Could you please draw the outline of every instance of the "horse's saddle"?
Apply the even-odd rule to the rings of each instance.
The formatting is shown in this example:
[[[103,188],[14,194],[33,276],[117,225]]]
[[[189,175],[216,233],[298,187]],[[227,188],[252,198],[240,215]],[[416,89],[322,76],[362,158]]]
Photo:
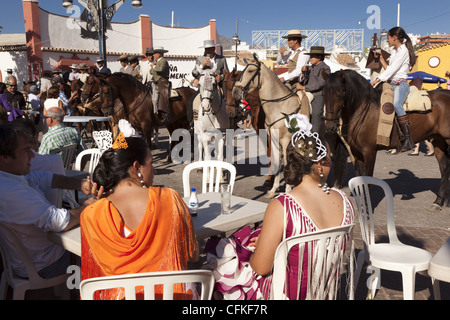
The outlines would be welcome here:
[[[425,112],[431,110],[432,105],[427,91],[425,90],[420,90],[415,86],[411,86],[410,88],[410,92],[405,102],[404,106],[404,110],[407,112]]]
[[[176,90],[175,89],[171,89],[169,93],[169,99],[176,99],[180,97],[180,96]]]
[[[391,85],[387,83],[383,83],[381,98],[380,104],[381,104],[377,136],[377,144],[386,146],[390,146],[390,136],[391,134],[395,116],[395,111],[393,105],[394,94]],[[426,90],[419,90],[416,86],[412,85],[410,88],[410,92],[404,104],[404,110],[407,112],[426,112],[432,109],[431,101]]]

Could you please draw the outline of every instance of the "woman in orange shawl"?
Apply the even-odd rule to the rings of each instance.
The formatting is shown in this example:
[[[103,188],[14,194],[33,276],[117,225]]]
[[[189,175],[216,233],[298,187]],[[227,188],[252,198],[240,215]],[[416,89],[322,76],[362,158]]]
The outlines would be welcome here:
[[[121,134],[112,149],[107,150],[102,156],[93,174],[93,181],[104,190],[111,190],[108,196],[101,199],[85,209],[81,215],[82,279],[104,276],[146,272],[186,270],[188,261],[195,262],[198,258],[198,249],[194,227],[187,207],[177,192],[168,188],[152,187],[154,173],[151,151],[141,138],[125,138]],[[95,297],[99,299],[123,299],[122,289],[100,291]],[[192,299],[192,292],[186,295],[184,285],[179,285],[174,291],[174,299]],[[161,288],[156,288],[156,292],[162,293]]]

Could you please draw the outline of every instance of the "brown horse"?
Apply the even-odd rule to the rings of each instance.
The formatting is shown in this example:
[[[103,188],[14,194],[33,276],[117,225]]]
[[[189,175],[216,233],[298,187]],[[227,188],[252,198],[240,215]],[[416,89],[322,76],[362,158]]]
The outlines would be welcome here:
[[[153,129],[157,129],[160,125],[153,111],[152,96],[150,90],[134,77],[130,75],[122,73],[116,73],[107,76],[91,74],[85,84],[82,95],[82,101],[86,103],[98,94],[102,102],[102,110],[106,116],[111,116],[116,124],[121,119],[126,119],[146,140],[151,146],[151,138],[153,133]],[[171,105],[173,109],[173,118],[171,123],[167,126],[170,136],[175,129],[183,128],[187,128],[188,124],[187,117],[186,104],[190,97],[194,94],[195,90],[188,87],[175,88],[179,96],[171,101]],[[169,156],[173,144],[172,142],[169,152]]]
[[[377,145],[377,130],[380,111],[380,93],[372,87],[366,79],[354,71],[350,70],[342,70],[331,75],[327,80],[323,91],[326,105],[325,122],[328,131],[336,131],[340,121],[342,121],[341,129],[342,135],[349,147],[354,158],[354,164],[357,175],[369,176],[373,175],[377,149],[393,149],[398,147],[399,129],[394,125],[390,138],[390,146],[386,147]],[[432,141],[442,177],[437,197],[429,211],[440,211],[446,199],[448,181],[450,174],[450,160],[448,147],[450,143],[450,92],[446,90],[434,90],[428,92],[433,107],[430,112],[424,113],[413,112],[408,114],[411,121],[412,139],[417,142],[427,139]]]

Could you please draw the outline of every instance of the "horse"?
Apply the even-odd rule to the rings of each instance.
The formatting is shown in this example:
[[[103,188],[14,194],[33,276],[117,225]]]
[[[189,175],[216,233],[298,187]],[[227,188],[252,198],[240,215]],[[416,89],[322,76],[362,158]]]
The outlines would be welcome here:
[[[216,150],[216,156],[218,160],[223,161],[223,150],[225,141],[222,131],[218,137],[217,134],[217,130],[225,130],[231,128],[230,124],[230,120],[226,112],[216,81],[215,71],[217,66],[211,69],[202,70],[199,65],[197,68],[200,74],[199,81],[199,93],[200,101],[198,108],[197,120],[194,120],[194,132],[197,138],[198,161],[202,161],[203,157],[203,150],[205,150],[204,160],[211,160],[211,153],[209,149],[209,145],[213,140],[218,141]]]
[[[271,137],[271,163],[275,170],[275,176],[272,188],[266,195],[267,198],[273,198],[280,185],[281,175],[281,157],[283,156],[284,166],[286,163],[286,149],[291,140],[291,136],[285,124],[285,114],[289,115],[299,113],[301,106],[297,93],[286,87],[280,80],[276,74],[254,56],[254,60],[249,62],[235,83],[232,93],[234,99],[239,100],[258,89],[260,99],[266,118],[264,126]],[[286,185],[286,193],[290,190],[292,186]]]
[[[153,130],[158,128],[160,124],[153,111],[152,95],[148,87],[143,84],[133,76],[123,73],[118,72],[110,75],[96,74],[91,74],[88,78],[84,86],[82,96],[82,101],[86,103],[93,97],[98,96],[101,102],[101,109],[105,116],[110,116],[116,125],[120,119],[126,119],[146,140],[149,146],[152,146],[151,139],[153,134]],[[191,88],[185,87],[173,89],[178,93],[178,97],[170,100],[173,111],[173,115],[172,122],[166,126],[170,136],[176,129],[188,127],[186,103],[195,91]],[[171,143],[168,155],[170,160],[170,152],[174,143]]]
[[[353,70],[341,70],[330,75],[326,82],[323,90],[326,108],[324,118],[326,129],[330,132],[335,132],[340,128],[342,137],[347,145],[353,157],[352,161],[357,175],[364,176],[373,176],[377,150],[384,149],[393,149],[398,147],[399,128],[394,124],[391,134],[389,146],[382,146],[377,144],[377,129],[380,112],[380,92],[372,87],[366,79]],[[450,143],[450,91],[439,89],[427,92],[432,102],[432,110],[426,113],[410,112],[409,116],[411,123],[412,139],[417,142],[427,139],[432,141],[435,151],[435,155],[438,162],[441,174],[440,187],[435,201],[428,210],[433,211],[441,211],[446,197],[448,180],[450,175],[450,160],[448,147]]]
[[[241,120],[241,118],[245,116],[239,106],[241,101],[235,99],[232,94],[232,90],[235,84],[236,80],[240,77],[241,71],[237,71],[234,69],[230,72],[224,71],[223,89],[225,97],[226,107],[226,112],[230,118]],[[258,90],[254,90],[243,97],[248,103],[250,107],[251,123],[252,126],[258,135],[260,134],[260,129],[264,128],[265,118],[265,114],[261,104]],[[269,190],[273,187],[274,175],[269,174],[263,184],[264,190]],[[267,138],[266,154],[270,159],[271,151],[271,145],[269,137],[268,135]]]

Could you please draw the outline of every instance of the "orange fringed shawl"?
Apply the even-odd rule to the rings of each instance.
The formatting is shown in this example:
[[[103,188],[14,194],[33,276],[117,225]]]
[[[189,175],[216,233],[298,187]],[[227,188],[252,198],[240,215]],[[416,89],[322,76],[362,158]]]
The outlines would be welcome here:
[[[187,207],[177,192],[169,188],[149,187],[149,200],[146,210],[146,214],[136,229],[127,237],[123,237],[124,224],[120,214],[112,204],[105,198],[98,201],[84,210],[80,218],[82,259],[82,279],[105,276],[133,273],[182,270],[187,269],[187,263],[197,250],[197,244],[194,226]],[[95,297],[101,299],[123,299],[123,290],[105,290]],[[178,298],[190,298],[184,295],[184,286],[180,286],[174,290]],[[157,287],[156,292],[163,293]]]

